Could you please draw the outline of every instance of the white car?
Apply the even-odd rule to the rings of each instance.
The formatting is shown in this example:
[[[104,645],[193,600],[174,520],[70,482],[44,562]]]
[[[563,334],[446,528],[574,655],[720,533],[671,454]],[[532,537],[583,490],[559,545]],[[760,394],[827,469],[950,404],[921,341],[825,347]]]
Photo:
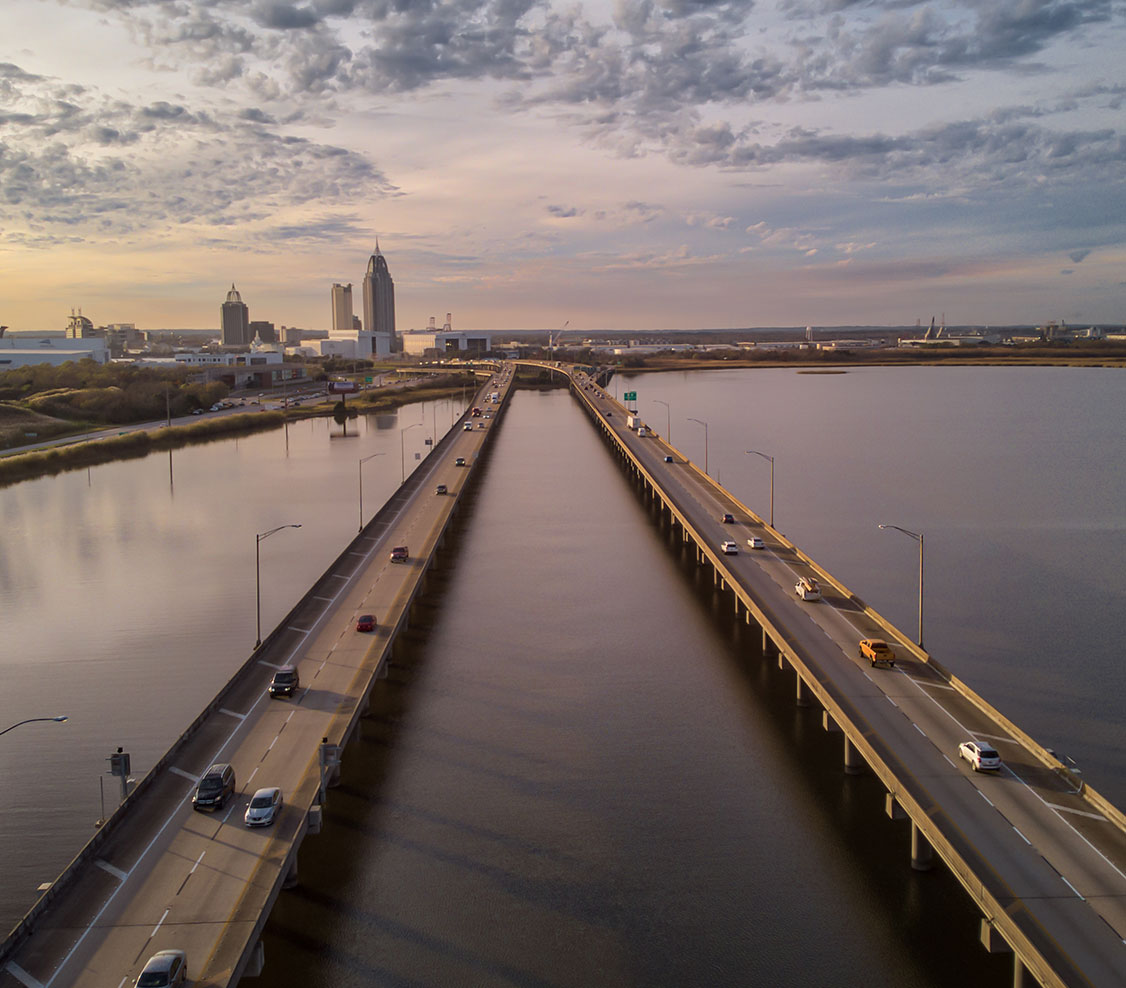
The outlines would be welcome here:
[[[986,770],[998,770],[1001,766],[1001,760],[997,751],[986,743],[978,741],[968,741],[959,744],[959,757],[969,761],[974,772]]]
[[[795,591],[798,597],[804,601],[817,601],[822,599],[821,589],[817,580],[812,577],[800,577],[795,586]]]
[[[752,536],[746,540],[747,546],[752,549],[760,550],[765,548],[765,543],[760,537]]]
[[[738,547],[736,542],[731,540],[726,540],[721,543],[721,549],[724,554],[731,555],[738,554]]]
[[[247,808],[244,819],[247,827],[266,826],[272,823],[280,812],[283,803],[281,790],[277,786],[258,789],[254,794]]]

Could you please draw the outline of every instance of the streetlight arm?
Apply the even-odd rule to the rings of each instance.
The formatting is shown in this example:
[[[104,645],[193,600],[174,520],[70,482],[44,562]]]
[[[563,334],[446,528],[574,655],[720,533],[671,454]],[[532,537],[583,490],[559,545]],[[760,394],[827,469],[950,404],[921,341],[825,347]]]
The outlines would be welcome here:
[[[303,526],[299,523],[294,524],[287,524],[278,526],[264,533],[260,533],[256,535],[256,538],[259,542],[281,530],[287,528],[299,528]]]
[[[0,731],[0,735],[5,734],[14,729],[25,724],[36,722],[64,722],[68,720],[68,715],[60,715],[58,716],[29,718],[16,723]]]

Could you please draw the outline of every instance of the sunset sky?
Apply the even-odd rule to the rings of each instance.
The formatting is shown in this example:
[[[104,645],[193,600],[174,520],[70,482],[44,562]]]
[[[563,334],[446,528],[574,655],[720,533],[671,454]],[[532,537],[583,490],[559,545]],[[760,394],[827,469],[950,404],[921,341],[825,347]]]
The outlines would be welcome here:
[[[0,34],[0,322],[18,330],[62,330],[73,307],[99,324],[130,321],[144,328],[216,328],[227,289],[235,282],[253,318],[325,330],[333,281],[359,283],[377,237],[395,281],[398,329],[422,328],[431,314],[462,329],[671,329],[924,323],[945,313],[947,323],[986,326],[1062,319],[1073,325],[1126,322],[1126,0],[559,0],[4,0]]]

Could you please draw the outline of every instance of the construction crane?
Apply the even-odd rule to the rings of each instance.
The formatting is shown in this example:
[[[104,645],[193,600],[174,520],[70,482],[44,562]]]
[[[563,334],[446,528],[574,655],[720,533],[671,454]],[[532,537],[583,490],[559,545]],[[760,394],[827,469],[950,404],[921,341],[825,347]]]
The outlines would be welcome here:
[[[560,329],[553,334],[549,331],[549,360],[554,361],[554,349],[560,338],[563,330],[566,329],[569,324],[569,320],[566,320]]]

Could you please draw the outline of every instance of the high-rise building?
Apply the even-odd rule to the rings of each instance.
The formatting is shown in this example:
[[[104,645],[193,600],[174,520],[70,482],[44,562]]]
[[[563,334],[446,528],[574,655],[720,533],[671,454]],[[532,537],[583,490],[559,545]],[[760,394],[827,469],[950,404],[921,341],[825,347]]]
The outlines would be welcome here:
[[[363,314],[364,330],[371,335],[372,354],[384,358],[400,349],[395,332],[394,284],[377,242],[375,252],[371,255],[363,281]]]
[[[96,331],[91,320],[81,314],[81,309],[77,314],[72,310],[66,330],[66,337],[77,339],[95,338],[104,334]]]
[[[262,343],[277,343],[277,335],[274,323],[267,321],[251,321],[249,324],[249,333],[251,340],[260,339]]]
[[[233,283],[221,308],[221,344],[225,346],[248,346],[252,340],[250,329],[248,306],[243,302]]]
[[[352,286],[351,284],[344,285],[333,283],[331,291],[332,313],[332,332],[337,333],[351,333],[354,325]]]

